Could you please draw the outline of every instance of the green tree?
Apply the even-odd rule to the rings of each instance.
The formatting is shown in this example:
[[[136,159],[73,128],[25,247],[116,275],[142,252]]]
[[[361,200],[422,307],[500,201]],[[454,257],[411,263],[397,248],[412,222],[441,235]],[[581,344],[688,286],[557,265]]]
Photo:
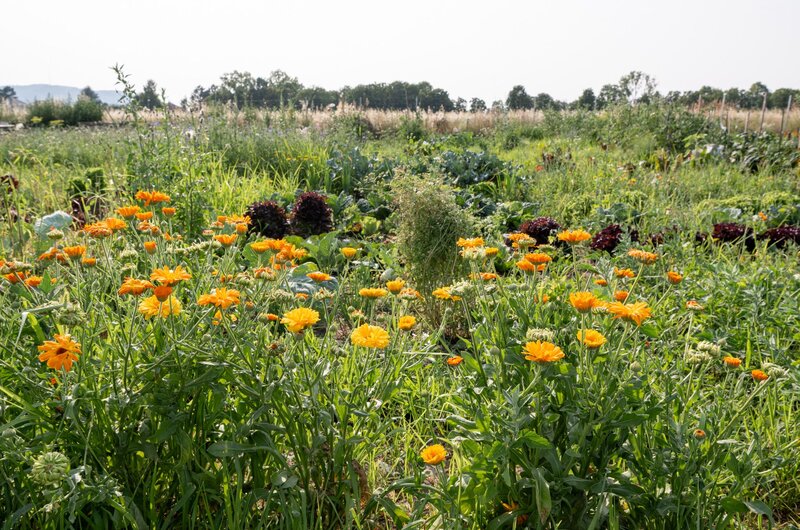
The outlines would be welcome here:
[[[597,97],[597,108],[604,108],[624,102],[627,97],[625,93],[618,85],[606,84],[601,89]]]
[[[0,101],[12,100],[16,97],[16,93],[14,88],[10,86],[5,86],[0,89]]]
[[[506,106],[509,110],[530,109],[534,108],[534,98],[527,94],[525,88],[521,85],[517,85],[512,88],[507,97],[506,102]]]
[[[791,95],[792,101],[797,102],[798,91],[790,88],[780,88],[768,95],[768,107],[774,109],[784,109],[788,104],[789,98]]]
[[[474,112],[485,111],[487,110],[486,102],[479,98],[472,98],[470,101],[470,112]]]
[[[85,86],[80,92],[79,97],[96,103],[101,103],[100,99],[96,92],[89,86]]]
[[[556,109],[560,108],[558,102],[547,93],[539,93],[535,98],[535,108],[545,110]]]
[[[588,88],[583,91],[581,95],[576,102],[576,107],[581,109],[590,110],[595,108],[596,101],[596,97],[592,88]]]
[[[647,74],[640,71],[632,71],[621,78],[618,85],[620,90],[625,96],[630,103],[634,104],[642,100],[648,101],[654,97],[656,84],[656,80]]]
[[[138,103],[143,107],[151,110],[163,107],[164,103],[159,95],[156,83],[152,80],[148,80],[143,89],[137,96]]]

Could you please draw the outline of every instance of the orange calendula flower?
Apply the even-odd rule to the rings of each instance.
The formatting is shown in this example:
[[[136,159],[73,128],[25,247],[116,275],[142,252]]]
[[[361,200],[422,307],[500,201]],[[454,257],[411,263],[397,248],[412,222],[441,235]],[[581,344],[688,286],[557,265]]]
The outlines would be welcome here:
[[[704,309],[704,308],[705,307],[695,300],[690,300],[686,302],[686,308],[690,310],[696,311],[700,311]]]
[[[132,205],[134,206],[126,206],[117,208],[116,213],[125,219],[131,219],[142,209],[138,206]]]
[[[433,296],[439,299],[446,300],[457,301],[461,300],[461,296],[453,296],[450,292],[450,287],[442,287],[437,289],[432,292]]]
[[[127,223],[124,220],[111,217],[104,220],[103,222],[110,230],[115,231],[121,230],[127,227]]]
[[[350,247],[344,247],[340,249],[341,254],[347,259],[351,259],[355,257],[358,252],[358,249]]]
[[[603,279],[598,279],[594,280],[594,283],[599,286],[607,286],[608,284],[607,280]]]
[[[26,278],[24,282],[26,286],[33,288],[38,287],[40,287],[39,286],[43,280],[44,279],[40,276],[28,276],[30,277]],[[52,280],[51,278],[51,283],[55,283],[53,278]]]
[[[706,432],[702,429],[698,429],[700,428],[694,430],[693,435],[696,439],[701,440],[705,438],[706,436]]]
[[[613,314],[615,319],[622,319],[634,322],[637,326],[641,326],[642,322],[651,316],[651,310],[646,302],[638,302],[631,304],[624,304],[620,302],[612,302],[606,305],[607,311],[612,314]]]
[[[172,207],[162,207],[161,211],[163,215],[167,217],[171,217],[175,215],[176,211],[176,208]]]
[[[86,250],[86,246],[80,245],[74,246],[68,246],[63,248],[63,252],[69,257],[73,259],[77,259],[81,257],[85,254]]]
[[[496,273],[482,272],[480,273],[471,273],[469,277],[470,279],[477,280],[488,281],[497,279],[498,275]]]
[[[248,231],[248,225],[244,223],[239,223],[235,225],[235,231],[239,234],[243,235],[244,234]]]
[[[258,241],[250,244],[250,248],[255,252],[259,254],[266,252],[267,250],[271,250],[271,244],[267,241]]]
[[[447,365],[452,366],[457,366],[463,362],[463,357],[456,355],[448,357],[445,361]]]
[[[485,250],[485,255],[488,257],[493,257],[499,254],[499,248],[495,247],[486,247]]]
[[[83,257],[81,260],[81,264],[84,266],[89,267],[93,267],[97,264],[97,259],[94,257]]]
[[[420,453],[420,455],[424,462],[429,465],[437,465],[443,462],[447,456],[447,451],[441,444],[434,444],[423,449]]]
[[[606,338],[601,333],[591,329],[586,329],[577,331],[577,339],[589,349],[596,349],[606,343]]]
[[[629,256],[638,261],[644,264],[650,264],[655,263],[658,259],[658,255],[654,253],[645,251],[644,250],[630,249],[628,253]]]
[[[169,297],[172,294],[173,288],[169,286],[161,285],[153,288],[153,295],[157,298],[159,302],[165,302]]]
[[[723,361],[727,366],[731,367],[736,368],[740,366],[742,362],[742,360],[738,358],[730,356],[723,357]]]
[[[457,246],[463,248],[475,248],[484,246],[484,239],[480,237],[470,238],[467,239],[463,238],[459,238],[457,242]]]
[[[212,305],[223,309],[227,309],[232,305],[238,305],[240,302],[240,292],[237,290],[233,290],[222,287],[213,290],[211,293],[201,295],[198,300],[198,306]]]
[[[599,301],[592,292],[582,292],[570,293],[569,298],[571,305],[580,312],[588,312],[599,304]]]
[[[627,291],[616,291],[614,294],[614,299],[619,302],[623,302],[627,300],[629,296],[629,292]]]
[[[673,271],[669,271],[666,276],[667,276],[668,281],[672,284],[678,284],[683,280],[683,276],[682,275],[678,273]]]
[[[7,281],[12,284],[16,284],[20,282],[25,280],[29,275],[26,271],[19,271],[17,272],[13,272],[3,275],[3,278]]]
[[[546,268],[546,264],[544,263],[536,265],[524,259],[515,263],[518,268],[526,273],[543,272]]]
[[[57,370],[63,369],[67,372],[71,371],[72,363],[78,360],[78,356],[81,352],[81,347],[80,343],[74,341],[69,334],[60,335],[56,333],[54,340],[46,341],[36,348],[41,352],[38,358],[41,362],[46,362],[48,367]]]
[[[155,287],[150,281],[137,279],[131,277],[127,277],[118,291],[118,295],[122,296],[128,294],[138,296],[147,290]]]
[[[156,269],[151,273],[150,280],[163,285],[173,286],[179,282],[190,279],[192,276],[179,265],[174,270],[170,269],[166,266],[160,269]]]
[[[229,247],[237,240],[238,236],[237,234],[222,234],[214,236],[214,240],[220,243],[225,247]]]
[[[388,292],[382,288],[363,288],[359,290],[359,295],[366,298],[381,298],[387,296]]]
[[[401,316],[398,321],[398,328],[404,331],[408,331],[412,329],[416,324],[416,318],[413,316]]]
[[[285,325],[290,332],[294,333],[298,333],[315,324],[319,321],[319,314],[317,311],[307,308],[298,308],[285,313],[280,322]]]
[[[146,211],[148,212],[140,212],[135,214],[136,219],[140,221],[148,221],[152,219],[154,215],[154,213],[150,211]]]
[[[333,277],[329,275],[320,271],[315,271],[305,275],[316,282],[322,282],[331,280]]]
[[[53,247],[39,255],[37,259],[39,261],[48,261],[57,258],[61,252],[57,247]],[[2,262],[0,262],[0,265],[2,265]]]
[[[94,238],[103,238],[107,237],[111,235],[113,231],[109,228],[105,222],[101,221],[94,223],[85,225],[83,229],[84,233]]]
[[[539,363],[546,363],[558,361],[564,357],[564,353],[559,347],[552,343],[544,341],[526,342],[522,352],[526,360],[533,361]]]
[[[422,299],[421,294],[417,290],[410,288],[402,289],[398,295],[398,297],[409,300]]]
[[[614,270],[614,274],[616,277],[623,278],[633,278],[635,277],[635,273],[633,270],[629,269],[619,269],[615,267]]]
[[[529,262],[536,265],[545,264],[551,262],[552,258],[548,255],[540,252],[535,252],[533,253],[529,253],[524,256],[524,259]]]
[[[565,242],[569,244],[575,244],[583,242],[588,240],[592,237],[590,233],[584,230],[569,230],[558,233],[557,236],[558,240]]]
[[[404,287],[406,282],[401,279],[391,280],[386,282],[386,286],[389,291],[393,294],[398,294]]]
[[[267,313],[266,316],[267,320],[272,322],[280,320],[280,318],[278,315],[271,313]]]
[[[135,197],[137,200],[144,201],[144,206],[146,207],[153,203],[168,202],[171,200],[169,196],[163,193],[156,191],[147,191],[141,190],[136,193]]]
[[[760,382],[762,381],[766,381],[769,377],[765,372],[759,369],[755,369],[751,371],[751,375],[753,379]]]
[[[139,306],[138,311],[144,315],[147,320],[153,317],[167,318],[172,315],[179,315],[182,308],[180,301],[174,295],[170,295],[166,300],[162,302],[154,295],[143,300]]]
[[[146,252],[151,255],[155,253],[157,246],[155,241],[147,241],[143,244]]]
[[[262,279],[271,280],[275,279],[276,275],[275,270],[271,268],[267,267],[256,268],[253,272],[255,277]]]
[[[367,324],[363,324],[352,331],[351,338],[352,345],[370,348],[381,349],[386,348],[390,341],[390,337],[387,331],[380,327]]]

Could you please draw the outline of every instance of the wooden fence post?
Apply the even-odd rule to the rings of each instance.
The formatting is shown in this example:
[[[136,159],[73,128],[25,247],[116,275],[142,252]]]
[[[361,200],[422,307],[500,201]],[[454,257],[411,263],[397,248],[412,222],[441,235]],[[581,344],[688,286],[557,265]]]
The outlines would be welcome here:
[[[761,113],[760,126],[759,132],[763,132],[765,116],[767,104],[767,95],[765,92],[763,95],[763,100]]]

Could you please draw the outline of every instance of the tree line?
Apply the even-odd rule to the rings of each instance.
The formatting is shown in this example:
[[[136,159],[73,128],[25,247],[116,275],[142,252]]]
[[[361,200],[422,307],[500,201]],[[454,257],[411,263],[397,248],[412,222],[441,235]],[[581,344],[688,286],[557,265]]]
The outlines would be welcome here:
[[[603,85],[596,94],[592,88],[586,88],[575,101],[561,101],[544,92],[535,95],[529,94],[523,84],[512,87],[505,100],[496,100],[490,104],[479,98],[452,98],[446,90],[435,87],[428,82],[411,83],[400,81],[346,86],[339,90],[331,90],[314,86],[306,87],[297,78],[277,69],[266,78],[256,77],[249,73],[236,71],[222,75],[219,82],[206,87],[197,86],[189,97],[181,101],[182,107],[208,103],[226,104],[241,108],[281,108],[285,107],[319,109],[332,108],[342,103],[380,110],[432,110],[482,112],[490,109],[507,110],[523,110],[527,109],[550,110],[581,109],[596,110],[624,103],[634,104],[661,101],[688,106],[725,103],[730,106],[748,109],[760,108],[765,104],[769,109],[785,108],[791,99],[796,102],[800,95],[800,89],[782,88],[771,91],[761,82],[754,83],[747,89],[735,88],[723,89],[707,86],[691,91],[671,91],[664,94],[658,92],[656,80],[644,72],[634,71],[621,77],[618,82]],[[137,94],[137,103],[143,107],[153,109],[162,107],[165,103],[154,80],[149,80]],[[13,87],[2,87],[0,91],[0,100],[14,98]],[[100,103],[91,88],[86,86],[80,96]]]

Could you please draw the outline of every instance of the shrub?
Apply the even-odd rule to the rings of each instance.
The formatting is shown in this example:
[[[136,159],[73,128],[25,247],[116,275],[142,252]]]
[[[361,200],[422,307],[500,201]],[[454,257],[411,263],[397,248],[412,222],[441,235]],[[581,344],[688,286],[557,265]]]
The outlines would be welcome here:
[[[396,207],[395,218],[397,229],[397,248],[411,277],[419,290],[426,293],[453,280],[460,268],[458,250],[455,244],[459,237],[472,236],[474,223],[472,217],[457,204],[454,190],[443,183],[441,177],[430,174],[414,176],[398,171],[392,183],[392,190]]]

